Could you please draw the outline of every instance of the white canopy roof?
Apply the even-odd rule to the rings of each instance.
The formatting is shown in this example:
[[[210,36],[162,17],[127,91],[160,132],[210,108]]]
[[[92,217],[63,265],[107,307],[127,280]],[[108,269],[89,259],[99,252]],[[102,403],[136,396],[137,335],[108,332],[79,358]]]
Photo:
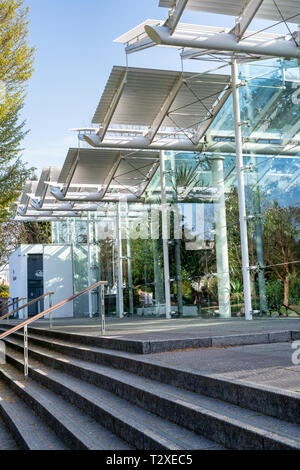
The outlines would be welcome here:
[[[144,128],[144,135],[151,143],[159,130],[171,130],[175,133],[188,129],[195,132],[200,124],[212,117],[214,105],[224,90],[228,88],[229,76],[209,73],[196,74],[191,72],[186,72],[114,66],[98,105],[92,122],[99,125],[98,134],[102,140],[107,132],[115,126],[123,127],[125,133],[132,127]]]
[[[300,23],[300,9],[299,0],[276,0],[277,9],[273,0],[264,0],[256,13],[256,18],[275,21],[282,21],[281,14],[284,19],[292,23]],[[185,9],[190,10],[219,14],[223,14],[237,17],[241,15],[244,9],[249,2],[249,0],[188,0]],[[172,8],[174,4],[174,0],[159,0],[159,6],[161,7]]]

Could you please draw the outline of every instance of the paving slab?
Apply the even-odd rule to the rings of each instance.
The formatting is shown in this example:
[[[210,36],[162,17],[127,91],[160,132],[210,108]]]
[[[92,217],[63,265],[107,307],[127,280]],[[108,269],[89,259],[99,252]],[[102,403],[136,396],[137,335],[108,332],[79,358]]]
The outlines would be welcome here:
[[[162,318],[128,318],[120,319],[111,317],[106,319],[106,337],[112,337],[143,340],[147,340],[197,338],[202,338],[214,336],[222,336],[240,334],[255,333],[259,334],[264,333],[280,332],[284,335],[284,331],[298,331],[300,339],[300,318],[286,318],[256,319],[252,321],[247,321],[238,318],[226,319],[179,318],[169,320]],[[101,331],[99,319],[54,319],[54,329],[89,335],[100,335]],[[48,321],[42,322],[36,322],[35,325],[41,327],[48,327]]]
[[[300,393],[300,366],[292,363],[292,355],[294,351],[291,343],[275,343],[271,344],[259,344],[247,346],[223,347],[215,347],[207,349],[202,348],[153,354],[146,355],[144,360],[159,362],[165,365],[177,366],[213,375],[221,375],[227,378],[237,380],[243,383],[250,383],[254,385],[259,385],[276,388],[282,391],[288,391]]]

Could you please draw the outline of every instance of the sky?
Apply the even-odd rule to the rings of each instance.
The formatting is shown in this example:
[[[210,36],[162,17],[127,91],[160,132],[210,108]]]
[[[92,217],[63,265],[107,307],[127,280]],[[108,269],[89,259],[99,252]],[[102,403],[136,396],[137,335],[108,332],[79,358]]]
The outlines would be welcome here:
[[[159,0],[24,0],[30,9],[29,42],[36,47],[34,73],[28,84],[28,91],[21,118],[26,120],[26,128],[30,131],[23,142],[23,160],[31,166],[36,167],[38,176],[43,166],[61,166],[67,153],[68,147],[77,146],[77,135],[68,129],[90,126],[93,115],[113,65],[126,65],[124,45],[112,42],[117,37],[149,18],[156,19],[166,19],[168,9],[158,7]],[[178,51],[159,46],[127,56],[129,66],[181,70],[181,63]],[[233,26],[234,18],[226,16],[189,12],[185,12],[181,22],[229,27]],[[210,67],[198,61],[185,61],[183,65],[185,71],[200,71]],[[256,28],[263,27],[268,23],[257,21],[252,25]],[[269,31],[274,32],[282,32],[282,26]]]

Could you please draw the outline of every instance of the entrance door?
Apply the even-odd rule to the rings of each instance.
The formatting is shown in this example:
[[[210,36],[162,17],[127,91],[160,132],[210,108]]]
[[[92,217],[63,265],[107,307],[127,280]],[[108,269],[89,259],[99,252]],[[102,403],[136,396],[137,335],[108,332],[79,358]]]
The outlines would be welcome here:
[[[28,291],[28,302],[42,295],[43,295],[43,254],[29,254],[27,257],[27,269]],[[42,299],[41,302],[34,303],[28,307],[28,316],[31,317],[39,313],[39,311],[42,311],[44,307],[44,303]]]

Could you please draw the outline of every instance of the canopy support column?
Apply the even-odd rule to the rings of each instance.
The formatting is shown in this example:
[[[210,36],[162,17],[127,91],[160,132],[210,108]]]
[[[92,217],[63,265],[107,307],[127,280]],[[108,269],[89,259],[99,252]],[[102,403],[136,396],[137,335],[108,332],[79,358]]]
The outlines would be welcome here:
[[[260,312],[261,315],[266,315],[268,310],[266,294],[265,269],[263,241],[263,233],[261,215],[261,203],[259,183],[258,173],[257,166],[257,161],[256,156],[252,156],[251,161],[253,165],[253,178],[254,176],[253,185],[254,210],[255,224],[255,233],[256,249],[258,268],[259,268],[258,273],[259,296]]]
[[[134,313],[134,309],[133,288],[132,267],[131,241],[130,234],[129,214],[128,213],[128,202],[127,204],[126,225],[126,232],[127,254],[127,260],[128,276],[128,280],[129,302],[129,312],[132,316]]]
[[[122,318],[124,317],[124,313],[123,292],[123,277],[122,254],[122,234],[121,215],[121,211],[120,202],[118,202],[117,205],[116,229],[117,246],[118,268],[118,309],[119,317]]]
[[[91,224],[93,223],[91,220],[91,215],[92,214],[88,213],[87,226],[87,238],[88,258],[88,286],[92,286],[92,271],[91,273],[92,265],[92,252],[91,233],[92,235]],[[89,316],[91,319],[93,315],[92,294],[92,290],[89,290],[88,294]]]
[[[166,316],[167,319],[171,319],[171,308],[170,285],[169,258],[168,243],[169,239],[168,230],[168,218],[166,197],[165,188],[165,166],[164,155],[162,151],[160,154],[160,167],[161,189],[161,194],[162,216],[162,232],[163,246],[164,268],[164,278],[165,294]]]
[[[228,251],[227,228],[226,216],[225,197],[225,190],[223,164],[224,157],[220,156],[210,157],[212,169],[212,179],[213,185],[217,190],[217,195],[218,199],[214,204],[215,223],[216,235],[216,253],[217,265],[218,287],[218,295],[219,311],[220,317],[225,318],[231,317],[230,292],[230,281],[229,270]]]
[[[241,128],[240,105],[239,88],[240,84],[238,76],[238,66],[235,58],[232,61],[232,90],[233,100],[234,122],[235,139],[236,149],[236,164],[238,188],[238,201],[239,207],[240,229],[242,260],[242,268],[244,292],[245,316],[246,320],[252,320],[252,312],[251,289],[250,281],[249,258],[246,208],[245,193],[244,170],[243,166],[242,135]]]

